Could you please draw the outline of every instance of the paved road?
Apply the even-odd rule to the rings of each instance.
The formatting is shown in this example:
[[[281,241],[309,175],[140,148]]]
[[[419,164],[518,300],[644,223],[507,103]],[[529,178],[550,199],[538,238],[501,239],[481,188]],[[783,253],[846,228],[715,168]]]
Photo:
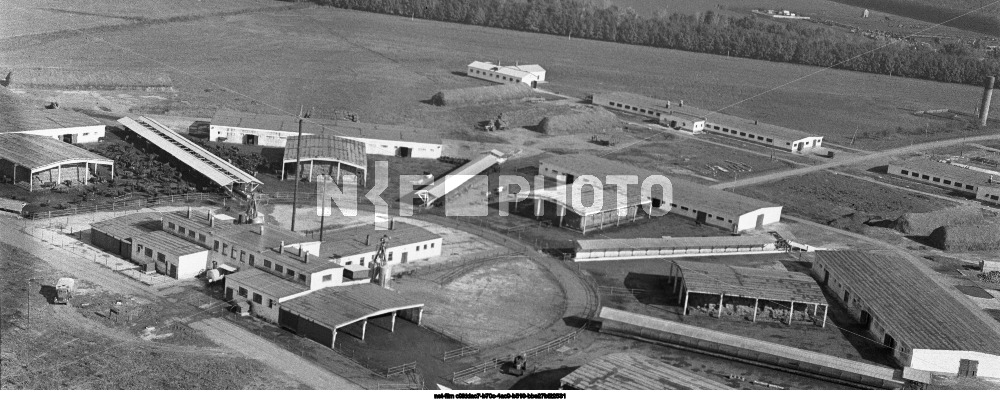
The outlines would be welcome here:
[[[189,326],[201,332],[215,342],[230,348],[249,358],[258,360],[317,390],[363,390],[362,387],[342,377],[333,374],[317,366],[311,362],[295,354],[285,350],[239,326],[218,318],[211,318],[204,320],[190,323]]]
[[[889,156],[894,156],[931,149],[950,146],[975,141],[1000,139],[1000,135],[995,134],[953,139],[919,144],[862,155],[854,156],[818,165],[789,170],[712,185],[712,187],[721,189],[738,187],[757,184],[789,177],[802,175],[835,167],[877,160]]]

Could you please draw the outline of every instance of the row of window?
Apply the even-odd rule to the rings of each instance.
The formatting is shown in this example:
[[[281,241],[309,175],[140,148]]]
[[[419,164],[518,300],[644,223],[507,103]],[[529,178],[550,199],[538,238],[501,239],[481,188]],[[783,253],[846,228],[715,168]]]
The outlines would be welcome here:
[[[137,253],[141,255],[144,253],[146,257],[152,258],[154,251],[150,248],[142,246],[140,243],[137,247]],[[164,253],[157,252],[156,255],[157,255],[156,260],[160,262],[166,262]]]
[[[415,252],[419,252],[421,250],[428,250],[428,244],[421,245],[415,245]],[[388,251],[386,256],[387,262],[393,261],[394,256],[394,252]],[[359,266],[365,266],[365,257],[361,257],[359,260]],[[352,265],[354,261],[348,260],[346,261],[342,261],[344,265]],[[435,244],[430,242],[429,247],[431,249],[435,248]]]
[[[939,183],[946,185],[953,186],[957,188],[963,188],[963,183],[946,179],[942,180],[941,178],[937,177],[932,177],[925,174],[921,174],[917,172],[911,172],[907,170],[901,170],[901,175],[914,177],[919,178],[926,181],[928,180],[932,182]],[[967,190],[975,190],[975,186],[965,184],[964,187]]]
[[[504,81],[515,82],[519,82],[517,79],[499,74],[488,73],[480,70],[470,69],[469,72],[471,74],[476,74],[490,77],[491,78],[498,78]]]
[[[241,285],[238,289],[238,294],[242,297],[246,298],[250,298],[254,303],[261,305],[263,304],[263,295],[256,292],[252,294],[252,297],[249,296],[249,291]],[[267,308],[273,308],[276,304],[275,300],[268,298],[267,301]]]
[[[609,105],[613,107],[622,108],[628,110],[650,115],[660,117],[661,113],[653,110],[649,110],[642,108],[632,106],[628,105],[624,105],[621,103],[612,102],[608,102]]]
[[[734,223],[733,222],[730,218],[728,220],[721,216],[714,216],[711,214],[707,214],[707,217],[710,218],[714,217],[716,220],[730,223]],[[698,212],[700,211],[694,209],[690,209],[690,208],[684,206],[680,206],[681,211],[689,211],[694,214],[700,213]],[[671,207],[676,209],[679,205],[671,203]]]
[[[715,130],[720,131],[724,133],[730,133],[735,135],[737,134],[742,137],[746,137],[750,139],[755,139],[759,141],[764,141],[767,143],[773,143],[773,139],[758,135],[748,134],[745,132],[718,126],[719,125],[712,125],[711,127]],[[790,145],[790,143],[786,143],[786,145]]]
[[[990,199],[994,201],[1000,201],[1000,196],[987,194],[983,193],[982,196],[983,199]]]
[[[206,235],[197,233],[193,230],[186,229],[185,227],[176,225],[172,222],[168,222],[168,229],[173,231],[174,230],[182,236],[185,236],[192,239],[205,244],[207,243]]]

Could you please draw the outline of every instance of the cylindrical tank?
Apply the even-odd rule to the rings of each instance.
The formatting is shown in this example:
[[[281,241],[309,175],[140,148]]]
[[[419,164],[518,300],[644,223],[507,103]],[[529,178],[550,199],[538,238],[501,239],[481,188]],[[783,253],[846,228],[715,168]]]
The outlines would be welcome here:
[[[995,76],[990,76],[986,78],[984,85],[984,89],[982,101],[980,109],[980,120],[979,122],[980,126],[986,126],[988,118],[992,95],[993,89],[995,85]]]
[[[211,283],[219,280],[223,277],[219,270],[215,269],[211,269],[206,272],[206,278],[209,283]]]

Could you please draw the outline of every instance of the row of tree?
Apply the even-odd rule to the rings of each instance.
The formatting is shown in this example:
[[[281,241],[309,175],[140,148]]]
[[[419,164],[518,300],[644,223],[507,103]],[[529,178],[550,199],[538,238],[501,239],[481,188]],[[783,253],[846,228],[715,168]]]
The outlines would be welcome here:
[[[723,16],[709,11],[699,15],[670,14],[663,12],[650,16],[640,16],[632,8],[599,7],[582,0],[311,0],[317,3],[335,7],[500,28],[716,54],[780,62],[786,62],[946,82],[979,85],[984,76],[1000,74],[1000,60],[993,58],[976,58],[960,52],[943,52],[902,42],[892,44],[863,38],[800,22],[780,23],[762,20],[751,16],[736,18]]]

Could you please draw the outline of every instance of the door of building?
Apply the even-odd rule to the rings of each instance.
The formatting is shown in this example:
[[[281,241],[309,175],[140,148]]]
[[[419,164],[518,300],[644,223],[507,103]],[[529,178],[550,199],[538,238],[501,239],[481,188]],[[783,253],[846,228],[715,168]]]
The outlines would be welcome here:
[[[756,219],[756,223],[755,227],[758,229],[763,228],[764,214],[759,214]]]
[[[828,285],[829,281],[830,275],[828,271],[824,271],[824,276],[823,285]]]
[[[803,150],[804,146],[805,145],[801,142],[797,144],[797,151],[800,152]]]
[[[170,263],[169,265],[168,276],[169,276],[176,279],[177,278],[177,266],[174,264]]]
[[[866,330],[870,330],[871,328],[872,322],[872,318],[870,314],[866,311],[862,311],[860,315],[860,322],[862,325]]]
[[[232,300],[233,298],[233,288],[229,287],[230,288],[226,288],[225,297],[226,300]]]
[[[889,334],[885,334],[883,344],[885,346],[892,351],[889,352],[891,353],[895,352],[894,351],[896,346],[896,342],[894,338],[890,335]]]
[[[252,145],[257,145],[258,141],[258,139],[257,135],[245,135],[245,144]]]
[[[532,89],[537,88],[537,81],[531,81],[531,87],[534,88]]]
[[[707,213],[705,212],[700,211],[696,211],[696,222],[699,223],[705,223],[707,218]]]
[[[408,252],[403,252],[401,258],[401,263],[407,263],[408,259]]]
[[[62,140],[67,143],[73,143],[73,135],[71,134],[64,134],[66,135],[62,135]]]
[[[575,180],[575,175],[570,174],[566,174],[566,179],[565,183],[568,185],[573,183]]]
[[[406,147],[399,147],[397,151],[397,156],[402,158],[406,158],[411,157],[412,153],[412,148]]]

